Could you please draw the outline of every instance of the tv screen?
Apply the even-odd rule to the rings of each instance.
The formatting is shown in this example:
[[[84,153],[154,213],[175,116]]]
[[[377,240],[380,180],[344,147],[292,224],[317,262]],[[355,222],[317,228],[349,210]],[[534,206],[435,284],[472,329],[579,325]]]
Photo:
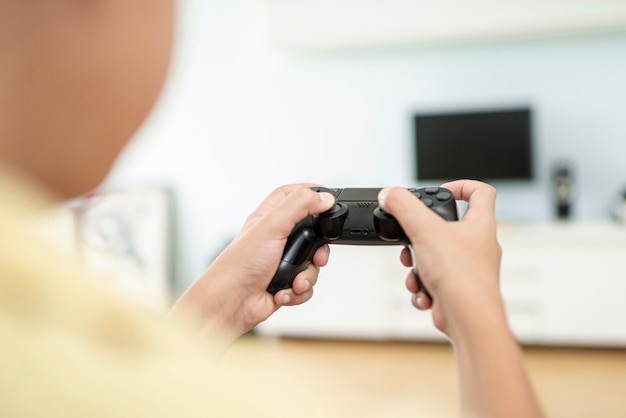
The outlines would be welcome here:
[[[461,178],[471,178],[485,181],[502,180],[532,180],[531,110],[527,108],[514,109],[421,114],[414,114],[414,134],[416,157],[416,177],[417,181],[450,180]]]

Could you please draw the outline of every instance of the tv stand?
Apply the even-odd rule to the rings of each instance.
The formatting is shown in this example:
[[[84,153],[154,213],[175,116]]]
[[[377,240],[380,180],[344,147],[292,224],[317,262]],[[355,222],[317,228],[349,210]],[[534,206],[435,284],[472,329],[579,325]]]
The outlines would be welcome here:
[[[626,334],[624,330],[626,282],[626,226],[607,222],[589,223],[555,222],[551,223],[500,224],[498,233],[503,252],[501,275],[501,288],[511,326],[518,340],[523,344],[581,346],[626,347]],[[403,284],[408,270],[399,263],[399,247],[371,247],[357,248],[337,245],[333,247],[332,262],[322,269],[313,300],[299,307],[282,309],[256,329],[259,333],[268,335],[352,339],[442,341],[446,338],[432,326],[431,314],[418,311],[410,305],[410,297]],[[354,260],[368,260],[360,264]]]

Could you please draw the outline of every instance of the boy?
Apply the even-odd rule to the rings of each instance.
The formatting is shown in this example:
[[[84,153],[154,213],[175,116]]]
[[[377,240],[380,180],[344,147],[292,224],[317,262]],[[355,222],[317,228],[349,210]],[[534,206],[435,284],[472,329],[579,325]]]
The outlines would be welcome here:
[[[327,246],[316,252],[312,265],[296,277],[292,288],[270,295],[265,290],[278,265],[287,238],[296,222],[310,214],[321,213],[334,205],[332,195],[314,193],[305,185],[288,185],[275,190],[246,221],[239,235],[174,306],[166,321],[157,321],[91,279],[78,265],[32,230],[33,218],[56,201],[83,194],[98,186],[120,151],[152,108],[167,74],[173,33],[174,0],[7,0],[0,3],[0,313],[0,391],[0,416],[90,417],[105,416],[321,416],[306,385],[293,384],[298,375],[277,364],[277,374],[270,383],[247,370],[216,371],[207,359],[211,349],[217,352],[283,306],[301,304],[310,299],[320,269],[328,260]],[[399,220],[417,250],[417,264],[434,301],[422,294],[411,274],[406,282],[418,309],[432,309],[435,325],[450,337],[456,349],[461,376],[463,409],[466,414],[485,416],[541,415],[526,378],[519,349],[508,328],[498,290],[500,250],[496,238],[493,210],[495,191],[483,183],[464,181],[447,184],[457,199],[469,200],[469,209],[463,220],[453,225],[441,221],[404,189],[392,188],[380,193],[381,206]],[[338,414],[347,406],[330,402],[322,415]],[[400,259],[410,266],[410,256],[405,249]]]

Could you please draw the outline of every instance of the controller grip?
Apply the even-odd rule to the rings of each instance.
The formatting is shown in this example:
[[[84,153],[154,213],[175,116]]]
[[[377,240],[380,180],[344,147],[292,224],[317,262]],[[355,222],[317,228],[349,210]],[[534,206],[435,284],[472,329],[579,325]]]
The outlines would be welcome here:
[[[298,273],[305,270],[310,264],[316,251],[324,244],[324,240],[320,239],[315,232],[311,218],[307,218],[298,224],[288,239],[278,268],[267,289],[269,293],[274,294],[283,289],[291,288],[293,281]]]
[[[281,290],[291,288],[293,281],[297,274],[306,269],[310,263],[310,260],[306,261],[301,264],[293,264],[285,260],[281,260],[277,271],[267,289],[268,293],[275,294]]]

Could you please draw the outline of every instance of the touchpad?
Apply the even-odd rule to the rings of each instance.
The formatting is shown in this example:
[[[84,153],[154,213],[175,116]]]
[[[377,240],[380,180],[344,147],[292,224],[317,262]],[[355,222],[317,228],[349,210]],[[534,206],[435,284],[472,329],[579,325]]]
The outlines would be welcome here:
[[[344,202],[351,201],[376,201],[380,190],[380,188],[345,188],[341,193],[338,198],[339,200]]]

